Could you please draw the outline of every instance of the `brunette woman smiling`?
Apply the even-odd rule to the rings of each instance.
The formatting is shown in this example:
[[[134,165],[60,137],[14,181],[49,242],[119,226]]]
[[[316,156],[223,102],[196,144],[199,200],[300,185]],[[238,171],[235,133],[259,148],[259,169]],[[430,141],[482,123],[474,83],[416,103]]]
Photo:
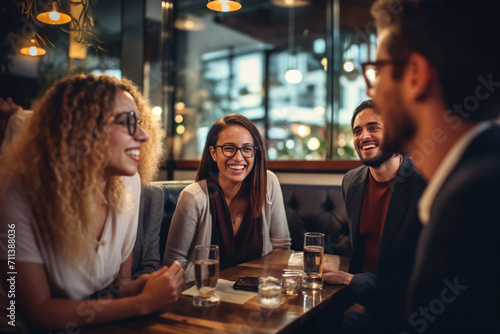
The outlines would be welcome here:
[[[168,235],[164,261],[168,265],[178,260],[185,268],[185,280],[190,281],[194,280],[193,263],[193,250],[196,245],[205,245],[214,244],[219,245],[221,269],[254,259],[267,254],[277,248],[289,249],[291,243],[280,185],[275,175],[266,169],[266,154],[262,137],[254,124],[242,115],[230,114],[216,121],[209,131],[196,178],[196,182],[186,187],[180,195]]]

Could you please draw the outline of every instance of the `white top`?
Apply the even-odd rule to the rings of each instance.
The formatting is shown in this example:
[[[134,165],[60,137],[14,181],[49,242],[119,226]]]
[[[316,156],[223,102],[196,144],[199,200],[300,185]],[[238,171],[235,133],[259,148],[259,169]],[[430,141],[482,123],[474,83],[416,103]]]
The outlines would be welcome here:
[[[0,199],[0,259],[8,260],[7,233],[14,224],[15,234],[15,263],[24,262],[43,264],[47,274],[53,297],[79,300],[84,299],[93,293],[106,287],[114,280],[122,263],[126,260],[131,253],[136,239],[141,188],[139,174],[129,177],[123,177],[130,190],[134,203],[134,207],[119,215],[109,212],[100,241],[95,240],[95,246],[92,250],[90,261],[87,266],[72,267],[68,264],[64,264],[63,258],[57,254],[51,246],[44,243],[39,230],[23,195],[23,189],[14,182],[10,182],[5,198]]]
[[[429,221],[431,208],[437,194],[444,182],[456,165],[470,144],[477,136],[491,127],[492,123],[485,121],[472,128],[456,142],[445,157],[432,178],[429,182],[418,203],[418,209],[419,217],[423,225],[427,225]]]
[[[180,262],[185,271],[185,280],[189,282],[194,280],[194,254],[193,250],[196,245],[210,245],[212,230],[212,217],[210,209],[209,198],[206,180],[202,180],[188,186],[181,192],[172,220],[168,235],[163,264],[170,265],[175,261]],[[267,171],[267,190],[266,201],[263,206],[262,213],[262,224],[263,244],[262,255],[266,255],[276,248],[290,249],[291,242],[281,189],[276,175],[270,171]]]

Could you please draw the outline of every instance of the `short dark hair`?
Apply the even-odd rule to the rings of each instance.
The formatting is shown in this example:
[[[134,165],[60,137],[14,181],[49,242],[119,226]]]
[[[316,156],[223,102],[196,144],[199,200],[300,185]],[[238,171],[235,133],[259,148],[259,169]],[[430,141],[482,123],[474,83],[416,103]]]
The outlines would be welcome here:
[[[254,144],[257,148],[254,158],[254,165],[252,170],[245,180],[242,186],[245,195],[247,193],[250,200],[252,211],[255,217],[259,217],[266,198],[267,188],[267,167],[266,152],[263,139],[257,127],[250,120],[243,116],[238,114],[228,114],[215,122],[208,132],[198,171],[195,180],[197,181],[205,179],[209,177],[214,176],[218,173],[217,163],[211,159],[210,147],[216,145],[221,131],[231,126],[241,126],[248,130],[252,136]]]
[[[363,101],[355,110],[354,110],[351,121],[351,128],[352,130],[354,126],[354,122],[358,114],[362,111],[366,109],[374,109],[374,104],[372,99],[371,99]]]
[[[500,21],[498,17],[497,2],[488,0],[378,0],[373,5],[371,11],[378,29],[389,28],[391,33],[388,42],[388,53],[394,60],[406,62],[410,53],[417,52],[424,56],[437,71],[438,77],[443,93],[443,97],[447,107],[456,112],[458,116],[467,120],[476,121],[495,118],[500,112],[498,105],[500,94],[500,89],[497,85],[500,80],[500,62],[497,57],[500,49],[500,40],[497,36],[500,31]],[[395,66],[393,76],[396,80],[401,74],[401,67]],[[461,104],[470,112],[457,112],[456,107]],[[478,96],[481,85],[482,93]]]

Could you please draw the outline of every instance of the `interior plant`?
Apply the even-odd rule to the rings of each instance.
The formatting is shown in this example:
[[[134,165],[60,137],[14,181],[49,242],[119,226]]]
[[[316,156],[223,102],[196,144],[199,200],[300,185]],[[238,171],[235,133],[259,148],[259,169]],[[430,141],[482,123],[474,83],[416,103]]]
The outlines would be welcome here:
[[[71,18],[71,22],[69,24],[69,29],[67,25],[59,26],[58,27],[65,32],[69,33],[70,30],[75,33],[76,41],[90,47],[99,48],[100,42],[98,39],[94,30],[94,22],[91,7],[97,3],[97,0],[82,0],[78,1],[66,0],[22,0],[21,5],[22,14],[26,15],[28,21],[32,24],[33,30],[33,35],[36,40],[45,45],[49,45],[54,46],[50,39],[46,33],[46,25],[40,22],[35,18],[41,8],[54,1],[58,2],[60,5]],[[74,17],[69,9],[70,6],[81,6],[81,13],[76,17]]]

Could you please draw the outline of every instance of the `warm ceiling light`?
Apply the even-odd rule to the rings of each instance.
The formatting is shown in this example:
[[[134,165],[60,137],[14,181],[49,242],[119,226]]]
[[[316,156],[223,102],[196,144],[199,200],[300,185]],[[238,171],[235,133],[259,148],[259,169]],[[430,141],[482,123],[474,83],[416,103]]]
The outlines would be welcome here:
[[[207,7],[212,10],[222,12],[230,12],[238,10],[243,6],[240,4],[240,0],[208,0]]]
[[[36,41],[33,37],[30,41],[29,45],[25,46],[20,49],[20,53],[25,55],[32,56],[40,56],[46,54],[46,50],[43,50],[45,49],[39,47],[36,43]]]
[[[191,15],[185,15],[187,16],[177,18],[174,24],[175,29],[190,31],[197,31],[204,30],[205,28],[205,24],[202,19],[199,18]]]
[[[71,21],[71,17],[63,12],[62,11],[60,6],[57,1],[53,1],[46,6],[44,8],[36,17],[39,21],[47,24],[56,25],[60,25],[65,24]]]
[[[271,0],[271,3],[276,6],[283,7],[299,7],[308,5],[311,3],[307,0]]]

